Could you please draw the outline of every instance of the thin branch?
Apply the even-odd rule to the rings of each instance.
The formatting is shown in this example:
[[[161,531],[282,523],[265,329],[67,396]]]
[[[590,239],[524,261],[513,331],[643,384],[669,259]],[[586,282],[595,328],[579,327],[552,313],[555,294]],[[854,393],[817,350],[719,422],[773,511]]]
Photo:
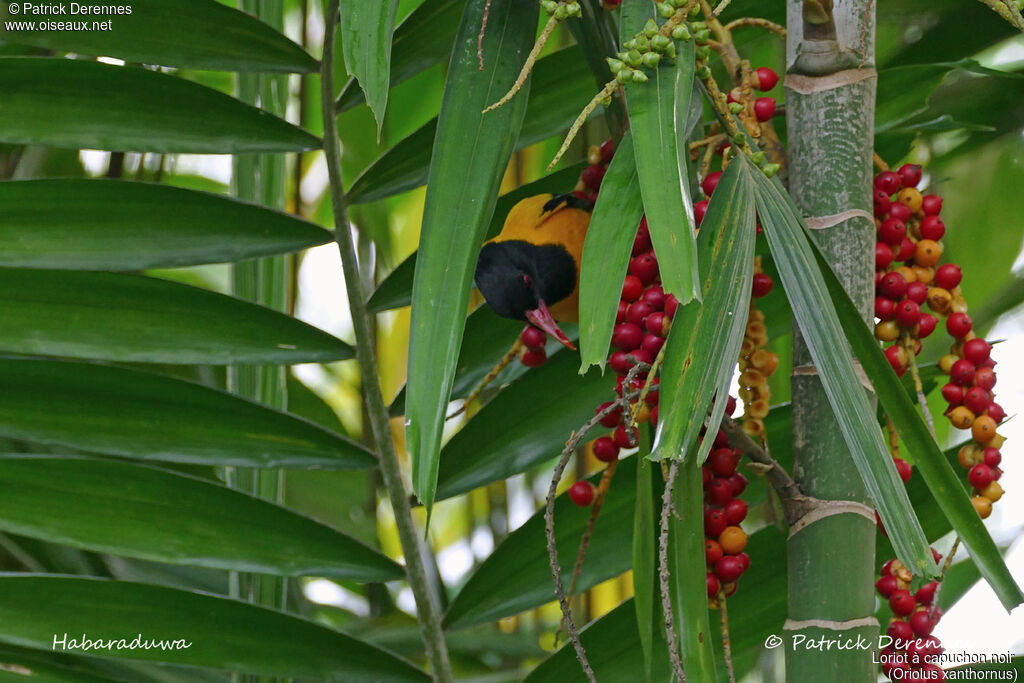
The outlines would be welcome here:
[[[732,658],[727,611],[727,600],[724,591],[720,591],[717,599],[720,611],[721,629],[724,657],[730,683],[736,683],[735,672]]]
[[[920,377],[919,370],[916,364],[916,356],[912,337],[906,333],[901,340],[901,345],[904,349],[908,357],[908,361],[918,402],[927,425],[934,441],[938,442],[935,428],[933,418],[928,407],[926,398],[923,391],[923,385]]]
[[[1012,11],[1010,7],[1012,0],[1005,2],[1001,0],[978,0],[983,4],[991,9],[1013,26],[1019,30],[1024,31],[1024,22],[1020,18],[1020,12],[1014,7]]]
[[[762,472],[782,501],[786,515],[786,521],[791,524],[801,517],[812,500],[803,494],[799,486],[792,478],[788,472],[745,432],[740,424],[731,418],[724,418],[720,427],[726,434],[731,445],[758,465],[758,471]]]
[[[736,28],[745,27],[755,27],[762,28],[778,35],[784,38],[786,37],[786,28],[767,19],[751,17],[744,17],[732,21],[725,25],[724,29],[730,32]]]
[[[483,391],[497,376],[503,369],[509,365],[516,356],[519,350],[523,345],[521,339],[517,339],[506,353],[465,399],[462,406],[446,417],[446,421],[454,418],[467,410],[470,405],[478,398]]]
[[[442,626],[439,600],[429,583],[420,549],[419,538],[412,517],[390,428],[389,417],[381,393],[371,327],[374,320],[368,312],[353,242],[347,204],[342,183],[341,153],[334,110],[334,43],[339,20],[339,0],[330,0],[325,13],[325,27],[321,77],[321,100],[324,134],[323,138],[335,224],[335,238],[340,252],[348,300],[357,341],[356,352],[362,377],[363,395],[375,444],[379,454],[380,469],[391,503],[406,565],[406,575],[416,603],[421,633],[433,678],[440,683],[448,683],[453,680]]]
[[[547,22],[541,32],[529,54],[516,80],[510,90],[499,100],[484,109],[483,114],[503,106],[516,95],[525,83],[539,55],[553,31],[560,22],[553,14]],[[481,57],[481,71],[482,69],[482,55]]]
[[[585,107],[573,123],[568,132],[564,141],[554,157],[547,167],[549,171],[555,166],[567,150],[579,131],[583,124],[589,117],[592,112],[606,99],[611,97],[622,85],[615,79],[611,79],[604,87]]]
[[[672,492],[681,461],[675,458],[669,467],[663,495],[660,522],[659,547],[659,582],[666,632],[667,643],[674,675],[677,683],[686,683],[686,678],[676,641],[670,585],[670,571],[668,565],[668,549],[669,515],[670,511],[673,507]]]
[[[883,171],[888,171],[891,169],[888,165],[877,152],[873,152],[873,161],[876,167]]]
[[[483,71],[485,68],[483,52],[483,41],[486,30],[492,0],[487,0],[484,9],[480,31],[478,35],[478,48],[479,70]]]
[[[728,7],[732,0],[722,0],[717,7],[713,10],[712,16],[717,17]]]

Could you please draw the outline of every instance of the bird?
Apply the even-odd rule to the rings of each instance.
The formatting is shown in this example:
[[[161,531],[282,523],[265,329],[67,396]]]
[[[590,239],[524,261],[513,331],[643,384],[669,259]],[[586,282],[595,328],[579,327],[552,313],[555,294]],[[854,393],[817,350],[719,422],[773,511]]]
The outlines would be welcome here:
[[[574,322],[578,319],[579,270],[585,236],[590,222],[593,203],[574,194],[541,194],[521,200],[511,209],[499,234],[482,246],[474,277],[475,283],[488,305],[501,317],[529,322],[572,350],[576,348],[555,321]]]

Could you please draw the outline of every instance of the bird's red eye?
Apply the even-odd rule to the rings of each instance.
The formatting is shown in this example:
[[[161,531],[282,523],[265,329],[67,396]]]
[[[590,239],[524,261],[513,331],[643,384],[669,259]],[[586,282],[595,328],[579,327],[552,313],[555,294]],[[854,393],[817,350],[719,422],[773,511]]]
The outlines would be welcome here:
[[[523,281],[527,287],[533,288],[533,280],[530,275],[526,274],[523,274]]]

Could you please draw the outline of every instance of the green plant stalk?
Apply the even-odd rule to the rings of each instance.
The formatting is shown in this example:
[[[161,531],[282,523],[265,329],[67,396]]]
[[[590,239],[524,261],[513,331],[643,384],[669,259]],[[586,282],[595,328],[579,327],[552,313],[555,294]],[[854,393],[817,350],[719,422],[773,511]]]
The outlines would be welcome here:
[[[790,26],[788,55],[801,55],[788,65],[786,96],[789,149],[789,191],[802,213],[810,217],[829,217],[853,210],[864,212],[817,231],[818,242],[867,324],[872,312],[874,226],[871,217],[873,130],[875,78],[872,66],[874,18],[871,0],[857,0],[834,17],[835,21],[853,23],[845,35],[864,36],[864,45],[839,45],[832,22]],[[875,682],[877,673],[870,650],[827,651],[793,647],[794,635],[809,638],[866,637],[872,643],[879,629],[874,620],[875,523],[863,516],[851,513],[823,517],[803,528],[788,540],[788,616],[785,654],[788,680],[839,680],[861,683]],[[793,412],[794,475],[805,494],[827,501],[851,501],[872,505],[843,437],[799,329],[795,329],[791,383]],[[861,58],[852,55],[864,48],[866,72],[849,69]],[[803,7],[801,0],[790,0],[791,4]],[[841,72],[851,77],[843,79],[835,75]]]
[[[416,602],[420,628],[432,674],[435,680],[444,683],[453,680],[441,623],[441,614],[438,596],[431,590],[420,549],[418,533],[412,519],[409,498],[404,486],[391,432],[387,410],[382,397],[371,325],[373,318],[368,314],[348,217],[348,209],[342,183],[341,153],[333,104],[335,96],[333,69],[339,13],[339,0],[331,0],[326,9],[324,45],[321,72],[321,104],[323,115],[325,154],[328,170],[335,225],[335,236],[341,256],[348,299],[355,332],[357,357],[362,377],[363,395],[380,461],[381,473],[390,498],[405,560],[407,577]]]

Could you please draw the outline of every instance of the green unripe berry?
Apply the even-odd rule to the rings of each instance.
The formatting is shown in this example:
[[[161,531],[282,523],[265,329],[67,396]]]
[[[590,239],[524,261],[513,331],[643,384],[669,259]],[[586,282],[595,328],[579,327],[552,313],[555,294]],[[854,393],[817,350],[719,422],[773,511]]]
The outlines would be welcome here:
[[[646,37],[642,36],[638,36],[634,41],[635,45],[634,48],[640,52],[645,53],[651,49],[651,43]]]
[[[621,61],[626,62],[628,59],[628,52],[626,51],[621,51],[617,53],[617,58]]]
[[[707,28],[707,24],[702,21],[696,21],[691,23],[691,26],[694,31],[699,31]]]
[[[728,103],[728,109],[732,114],[737,115],[743,111],[744,107],[741,103],[736,102]]]
[[[696,21],[700,18],[702,14],[702,10],[698,4],[691,9],[687,17],[688,20],[692,22]]]
[[[633,80],[633,71],[627,68],[624,68],[616,73],[616,80],[620,83],[625,84]]]
[[[568,2],[567,9],[569,16],[580,18],[582,15],[582,10],[579,2]]]
[[[711,76],[711,71],[709,67],[705,65],[701,65],[695,69],[695,75],[702,80],[708,80]]]
[[[751,159],[756,165],[760,166],[764,164],[766,157],[763,151],[760,150],[751,155]]]
[[[545,12],[549,15],[554,14],[560,4],[555,0],[542,0],[541,5]]]
[[[661,60],[661,55],[657,53],[653,52],[649,52],[643,55],[643,66],[650,68],[656,68]]]
[[[746,139],[742,132],[738,132],[732,137],[732,141],[734,144],[742,146],[745,143]]]
[[[628,51],[629,50],[636,49],[637,43],[635,38],[623,42],[622,47],[623,49]]]
[[[632,73],[632,81],[639,83],[644,83],[649,80],[647,75],[643,72],[635,69]]]
[[[634,49],[629,52],[627,56],[626,63],[631,67],[635,68],[641,66],[642,62],[642,56],[640,52]]]
[[[769,163],[762,166],[762,171],[766,177],[770,178],[774,176],[778,171],[780,169],[780,165],[775,163]]]
[[[609,68],[613,74],[616,74],[622,70],[625,66],[623,62],[617,59],[610,58],[606,58]]]
[[[672,4],[677,8],[681,8],[688,4],[689,0],[672,0]]]
[[[695,32],[694,37],[697,42],[705,42],[710,39],[710,31],[707,29],[702,29]]]
[[[648,18],[643,30],[644,35],[648,38],[651,38],[659,32],[659,28],[657,24],[653,18]]]
[[[557,8],[554,11],[553,15],[556,20],[561,21],[565,20],[569,14],[568,9],[565,5],[559,4]]]
[[[706,60],[710,57],[711,53],[711,47],[704,45],[696,48],[696,54],[697,58],[702,60]]]
[[[674,28],[672,32],[672,38],[676,40],[686,41],[690,39],[691,37],[690,33],[686,26],[680,25]]]
[[[651,47],[659,52],[667,50],[671,43],[670,39],[660,34],[656,34],[651,40],[650,43]]]
[[[661,2],[657,4],[657,9],[660,16],[666,19],[672,17],[675,12],[675,8],[670,4],[666,2]]]
[[[671,59],[675,59],[676,55],[676,48],[674,43],[670,42],[665,50],[665,54],[667,58]]]

